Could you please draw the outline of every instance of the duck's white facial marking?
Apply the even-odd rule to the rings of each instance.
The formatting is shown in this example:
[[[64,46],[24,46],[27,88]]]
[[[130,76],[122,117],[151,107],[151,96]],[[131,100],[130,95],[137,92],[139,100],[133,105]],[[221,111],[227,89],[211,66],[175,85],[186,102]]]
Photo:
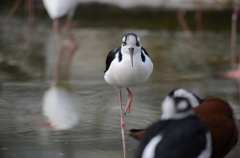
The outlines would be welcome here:
[[[188,99],[192,106],[193,107],[195,107],[199,105],[199,103],[197,99],[193,94],[189,92],[184,89],[177,89],[174,93],[174,97],[183,97]]]
[[[162,103],[162,107],[161,107],[163,114],[167,116],[168,117],[174,116],[175,112],[176,113],[174,105],[174,102],[172,98],[168,96],[167,96],[163,102]]]
[[[187,102],[183,100],[184,101],[180,101],[178,104],[177,108],[178,110],[182,110],[187,109],[188,103]]]
[[[162,119],[179,119],[184,118],[190,115],[194,115],[194,110],[193,112],[192,106],[188,99],[181,97],[173,97],[167,96],[163,102],[162,105],[162,113],[163,111]]]

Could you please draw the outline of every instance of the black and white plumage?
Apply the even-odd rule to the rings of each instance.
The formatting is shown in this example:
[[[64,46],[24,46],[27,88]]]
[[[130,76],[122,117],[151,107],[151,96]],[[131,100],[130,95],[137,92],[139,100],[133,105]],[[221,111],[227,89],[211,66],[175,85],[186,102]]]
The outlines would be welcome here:
[[[128,87],[133,87],[143,83],[148,79],[153,70],[153,64],[148,54],[145,49],[141,46],[139,37],[133,33],[128,33],[123,37],[121,46],[109,52],[106,61],[106,66],[104,78],[107,83],[114,87],[118,89],[120,106],[121,126],[122,135],[123,143],[124,157],[126,157],[126,151],[125,142],[124,129],[125,123],[123,118],[122,103],[122,94],[121,89],[126,88],[128,92],[128,98],[125,113],[130,112],[130,110],[132,99],[132,93]]]
[[[121,46],[109,52],[109,53],[106,60],[106,64],[105,75],[104,77],[107,83],[119,89],[123,88],[127,88],[136,86],[146,81],[152,72],[153,68],[153,65],[151,60],[147,52],[140,44],[140,38],[136,35],[132,33],[129,33],[124,36],[122,40],[123,42]]]
[[[237,144],[239,131],[235,120],[233,111],[229,103],[222,99],[217,97],[205,99],[201,99],[194,94],[184,89],[175,89],[169,93],[166,99],[170,97],[182,97],[188,99],[192,106],[197,116],[203,123],[211,134],[212,147],[212,151],[211,158],[224,158],[234,147]],[[131,131],[130,136],[134,137],[135,139],[140,140],[144,134],[148,129],[135,129]],[[162,119],[166,119],[166,111],[163,111]]]
[[[189,101],[191,106],[193,107],[191,108],[197,107],[203,100],[197,96],[193,93],[187,91],[187,90],[180,88],[176,89],[175,89],[170,92],[166,97],[165,100],[168,100],[170,96],[171,97],[180,97],[185,98]],[[161,118],[164,119],[168,113],[165,109],[164,111],[163,109]]]
[[[165,114],[164,118],[150,126],[141,138],[139,147],[135,158],[209,158],[211,155],[211,136],[209,132],[205,128],[202,122],[196,117],[190,101],[183,97],[173,97],[169,96],[162,102],[162,110]]]

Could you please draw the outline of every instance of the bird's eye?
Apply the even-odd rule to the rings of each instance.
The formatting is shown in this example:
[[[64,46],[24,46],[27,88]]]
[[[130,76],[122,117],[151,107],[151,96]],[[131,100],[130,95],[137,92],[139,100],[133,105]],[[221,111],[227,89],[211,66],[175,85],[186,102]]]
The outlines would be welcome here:
[[[126,42],[123,42],[123,46],[127,45],[126,44]]]
[[[139,41],[138,43],[137,41],[136,46],[140,46]]]

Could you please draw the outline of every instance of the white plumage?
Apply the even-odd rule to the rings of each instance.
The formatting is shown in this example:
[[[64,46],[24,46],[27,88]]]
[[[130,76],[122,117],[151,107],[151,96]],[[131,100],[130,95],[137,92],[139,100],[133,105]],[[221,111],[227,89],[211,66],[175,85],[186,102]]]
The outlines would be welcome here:
[[[153,65],[151,60],[146,54],[145,50],[142,49],[141,46],[136,47],[136,41],[135,37],[130,35],[126,46],[122,46],[121,49],[122,59],[123,60],[119,61],[119,57],[120,53],[115,54],[115,58],[114,59],[111,63],[109,68],[106,72],[104,78],[107,83],[118,89],[125,88],[133,87],[143,83],[148,79],[151,74],[153,70]],[[133,57],[132,56],[133,61],[133,65],[131,65],[131,57],[128,49],[131,47],[134,48]],[[145,56],[145,60],[143,63],[141,53]]]
[[[68,14],[68,16],[72,17],[75,11],[75,9],[80,0],[43,0],[43,3],[48,13],[52,20],[53,19],[59,18],[61,17],[67,14]]]
[[[106,65],[105,74],[104,78],[107,83],[114,87],[118,89],[119,95],[120,108],[121,124],[121,130],[122,134],[123,146],[124,158],[126,157],[126,151],[125,142],[124,129],[125,123],[123,118],[122,103],[122,94],[121,89],[126,88],[128,92],[128,99],[124,115],[125,114],[130,111],[131,104],[132,100],[132,93],[128,87],[133,87],[143,83],[148,79],[151,74],[153,70],[153,64],[148,54],[144,48],[140,44],[140,38],[133,33],[128,33],[123,37],[121,46],[109,52],[106,61]]]
[[[185,158],[189,157],[196,158],[210,158],[212,150],[211,145],[211,135],[207,130],[204,125],[198,118],[195,114],[191,104],[190,100],[184,97],[174,96],[176,91],[172,91],[165,99],[162,104],[162,110],[165,115],[162,119],[148,127],[147,131],[144,134],[141,138],[140,144],[135,158],[157,158],[164,157],[162,158],[178,157]]]

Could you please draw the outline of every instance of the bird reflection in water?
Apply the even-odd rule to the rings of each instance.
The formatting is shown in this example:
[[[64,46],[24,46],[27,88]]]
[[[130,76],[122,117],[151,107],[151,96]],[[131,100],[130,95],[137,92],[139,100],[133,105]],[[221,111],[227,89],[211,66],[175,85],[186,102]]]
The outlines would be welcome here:
[[[43,100],[43,111],[44,115],[48,118],[50,127],[55,130],[65,130],[70,128],[77,124],[79,120],[80,105],[78,104],[80,103],[79,98],[75,92],[73,86],[70,81],[71,60],[69,56],[66,58],[61,58],[61,60],[57,60],[56,65],[54,69],[53,80],[52,84],[48,90],[44,93]]]
[[[55,130],[65,130],[70,128],[77,124],[80,118],[79,113],[80,111],[79,98],[76,94],[74,90],[74,86],[72,85],[70,81],[71,67],[71,60],[77,49],[71,49],[70,52],[73,55],[69,56],[69,50],[66,49],[65,51],[61,51],[61,58],[58,58],[55,65],[53,72],[53,80],[52,84],[48,90],[44,93],[43,100],[43,111],[44,115],[48,118],[50,127]]]
[[[52,1],[47,0],[43,0],[43,4],[45,7],[50,17],[53,21],[53,28],[55,33],[56,39],[56,43],[58,52],[57,59],[56,71],[54,73],[54,79],[58,78],[58,74],[61,61],[63,56],[63,52],[66,51],[66,55],[68,55],[68,59],[66,66],[66,76],[68,77],[70,76],[69,65],[74,54],[79,47],[79,44],[75,38],[71,30],[71,28],[72,18],[79,2],[79,0],[50,0]],[[64,39],[60,29],[59,18],[63,17],[63,16],[67,15],[67,18],[65,24],[66,35],[66,39]]]
[[[43,111],[44,115],[48,118],[50,127],[53,129],[58,130],[65,130],[71,128],[77,124],[80,118],[79,114],[80,110],[79,101],[77,96],[74,92],[72,85],[70,83],[64,82],[60,83],[59,81],[59,83],[55,83],[44,93],[43,100]]]
[[[46,91],[43,98],[43,112],[50,122],[50,126],[56,130],[65,130],[70,128],[77,124],[79,120],[79,103],[77,95],[74,92],[73,86],[69,82],[71,74],[71,70],[70,66],[72,61],[72,58],[79,47],[78,43],[75,39],[73,34],[71,31],[71,20],[72,18],[78,3],[78,0],[57,0],[51,1],[47,0],[43,0],[43,3],[51,19],[53,19],[53,27],[55,32],[57,48],[58,52],[57,53],[57,59],[53,74],[53,83],[49,90]],[[58,19],[67,14],[67,19],[65,25],[67,35],[67,39],[64,41],[60,31],[59,21]]]

